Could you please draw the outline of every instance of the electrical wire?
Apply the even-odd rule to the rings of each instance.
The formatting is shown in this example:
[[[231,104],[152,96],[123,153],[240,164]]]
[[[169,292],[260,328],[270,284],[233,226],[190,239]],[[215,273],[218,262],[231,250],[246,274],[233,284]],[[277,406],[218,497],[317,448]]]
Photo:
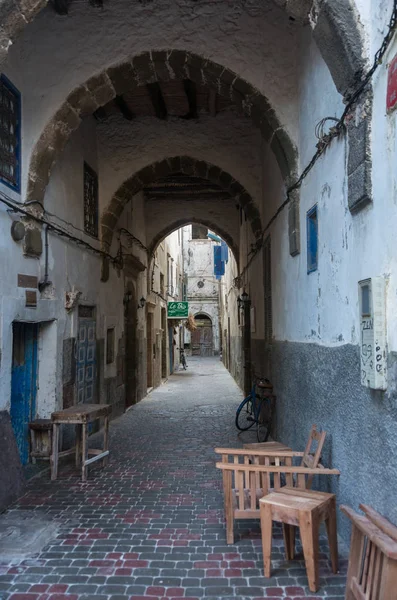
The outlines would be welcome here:
[[[97,248],[85,241],[72,235],[61,227],[29,211],[24,209],[22,204],[14,200],[1,191],[0,192],[0,202],[5,205],[14,212],[20,213],[21,214],[36,222],[47,226],[49,231],[53,232],[59,236],[68,239],[77,245],[81,246],[90,251],[108,260],[117,267],[119,267],[121,258],[119,252],[117,256],[112,256],[111,254]]]
[[[135,236],[128,230],[125,228],[121,228],[118,230],[119,236],[119,240],[122,234],[123,234],[127,236],[134,243],[138,245],[142,249],[146,251],[147,253],[148,249],[136,236]]]
[[[381,46],[375,54],[373,62],[371,67],[360,81],[355,90],[345,97],[346,103],[345,109],[339,119],[332,117],[327,117],[319,122],[316,127],[316,134],[323,134],[316,146],[317,149],[312,158],[296,181],[287,189],[286,198],[270,219],[253,245],[246,264],[239,276],[234,279],[234,286],[240,288],[244,277],[253,261],[263,246],[265,234],[283,210],[292,200],[291,194],[300,188],[304,180],[313,168],[319,159],[330,145],[333,140],[341,135],[345,128],[345,121],[351,110],[359,98],[366,89],[377,69],[381,64],[397,27],[397,0],[393,0],[393,10],[388,25],[387,32],[383,39]],[[324,125],[326,121],[331,119],[335,121],[335,125],[331,127],[328,133],[324,134]],[[362,73],[357,73],[357,79]]]

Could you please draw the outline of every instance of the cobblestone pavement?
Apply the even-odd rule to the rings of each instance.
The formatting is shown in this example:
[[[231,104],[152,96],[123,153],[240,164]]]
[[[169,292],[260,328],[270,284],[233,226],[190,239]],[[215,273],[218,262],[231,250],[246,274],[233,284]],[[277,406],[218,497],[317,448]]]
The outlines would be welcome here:
[[[6,564],[0,560],[0,598],[7,600],[126,600],[218,599],[305,598],[334,600],[344,598],[346,561],[342,561],[343,574],[333,575],[329,568],[326,545],[321,540],[321,590],[316,594],[309,593],[303,560],[284,561],[281,530],[274,530],[272,579],[263,576],[259,521],[239,521],[236,527],[236,544],[226,546],[222,501],[221,472],[214,467],[215,457],[212,449],[218,445],[235,447],[241,444],[234,427],[234,411],[242,394],[218,359],[190,359],[188,371],[179,372],[111,425],[111,459],[106,469],[91,467],[88,483],[81,483],[78,474],[70,464],[62,463],[58,481],[51,483],[47,473],[29,482],[27,493],[12,509],[45,512],[60,522],[60,534],[32,558]]]

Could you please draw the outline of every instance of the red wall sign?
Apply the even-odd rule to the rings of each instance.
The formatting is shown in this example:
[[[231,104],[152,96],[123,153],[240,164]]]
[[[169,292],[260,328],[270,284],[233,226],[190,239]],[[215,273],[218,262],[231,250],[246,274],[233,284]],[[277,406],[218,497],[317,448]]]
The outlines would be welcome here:
[[[388,70],[387,96],[387,110],[390,111],[396,107],[397,101],[397,54],[390,64]]]

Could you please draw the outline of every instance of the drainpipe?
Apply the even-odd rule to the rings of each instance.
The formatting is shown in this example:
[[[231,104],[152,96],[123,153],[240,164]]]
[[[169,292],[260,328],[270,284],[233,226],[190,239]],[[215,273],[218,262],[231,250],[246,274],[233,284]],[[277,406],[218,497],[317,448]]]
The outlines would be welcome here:
[[[244,306],[243,310],[244,318],[243,341],[244,363],[244,392],[246,396],[250,393],[252,384],[251,381],[251,330],[250,315],[251,301],[247,298],[244,302]]]

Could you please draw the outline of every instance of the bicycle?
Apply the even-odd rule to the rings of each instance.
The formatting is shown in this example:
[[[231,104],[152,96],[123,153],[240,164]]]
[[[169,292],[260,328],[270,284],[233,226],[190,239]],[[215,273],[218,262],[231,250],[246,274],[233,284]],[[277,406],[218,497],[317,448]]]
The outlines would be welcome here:
[[[270,434],[272,422],[273,410],[273,404],[272,387],[268,379],[255,376],[252,388],[249,395],[241,402],[236,412],[235,423],[237,428],[241,431],[247,431],[256,424],[257,430],[257,438],[258,442],[266,442]]]
[[[185,354],[183,349],[181,349],[180,352],[180,361],[182,365],[184,370],[188,369],[187,368],[187,364]]]

